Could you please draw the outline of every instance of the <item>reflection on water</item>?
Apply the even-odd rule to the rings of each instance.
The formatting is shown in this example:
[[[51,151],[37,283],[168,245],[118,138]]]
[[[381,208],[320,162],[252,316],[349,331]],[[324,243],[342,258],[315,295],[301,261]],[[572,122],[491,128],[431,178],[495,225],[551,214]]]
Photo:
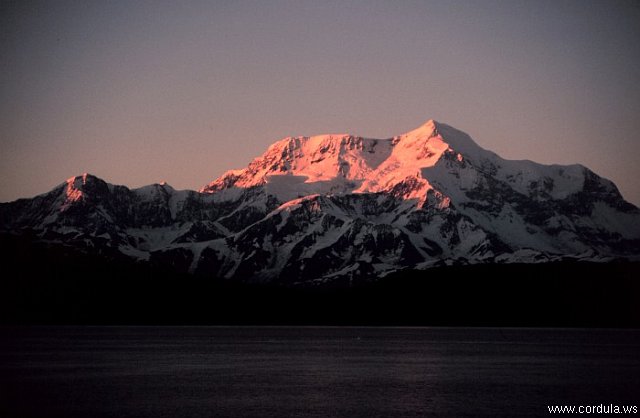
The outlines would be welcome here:
[[[546,415],[548,404],[640,404],[640,331],[620,330],[476,329],[462,328],[394,328],[220,327],[48,327],[40,328],[0,329],[0,416],[119,417],[248,417],[315,416],[361,417],[480,415]]]

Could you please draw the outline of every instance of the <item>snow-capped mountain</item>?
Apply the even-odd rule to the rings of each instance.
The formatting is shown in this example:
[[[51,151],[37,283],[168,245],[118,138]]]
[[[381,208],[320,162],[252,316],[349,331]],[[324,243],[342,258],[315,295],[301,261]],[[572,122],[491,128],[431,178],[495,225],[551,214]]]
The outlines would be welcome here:
[[[177,191],[167,184],[156,184],[137,189],[115,186],[88,174],[69,179],[47,194],[0,205],[0,229],[8,234],[28,233],[43,241],[61,243],[88,251],[110,252],[196,274],[250,281],[293,282],[325,281],[334,278],[370,278],[403,268],[426,268],[438,264],[467,263],[542,262],[569,257],[604,260],[614,257],[636,258],[640,253],[640,210],[623,199],[614,184],[580,165],[543,165],[528,161],[509,161],[477,145],[468,135],[449,126],[431,120],[413,131],[390,139],[372,139],[343,134],[285,138],[275,143],[245,168],[228,172],[198,191]]]

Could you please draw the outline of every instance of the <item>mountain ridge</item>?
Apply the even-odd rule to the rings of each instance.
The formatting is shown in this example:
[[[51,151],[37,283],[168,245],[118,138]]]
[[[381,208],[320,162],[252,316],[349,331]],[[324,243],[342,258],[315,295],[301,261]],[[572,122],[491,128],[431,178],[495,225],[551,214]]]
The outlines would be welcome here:
[[[364,138],[348,134],[285,138],[274,143],[244,169],[228,171],[197,191],[175,189],[163,182],[133,189],[108,183],[90,174],[72,177],[46,194],[0,205],[0,230],[14,235],[29,231],[40,239],[93,251],[107,250],[144,262],[164,264],[179,271],[238,280],[289,283],[331,281],[338,278],[376,278],[398,270],[456,263],[546,262],[569,257],[592,260],[605,260],[619,257],[636,258],[640,252],[640,210],[623,199],[615,185],[581,165],[544,165],[526,160],[506,160],[476,144],[469,135],[445,124],[430,120],[412,131],[387,139]]]

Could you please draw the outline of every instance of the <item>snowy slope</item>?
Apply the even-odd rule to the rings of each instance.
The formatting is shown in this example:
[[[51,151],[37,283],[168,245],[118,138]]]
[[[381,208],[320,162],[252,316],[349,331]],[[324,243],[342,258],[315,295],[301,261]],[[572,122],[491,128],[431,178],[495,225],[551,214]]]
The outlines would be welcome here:
[[[393,270],[456,263],[521,262],[542,262],[570,257],[606,260],[615,257],[637,258],[640,253],[640,210],[623,200],[615,186],[582,166],[541,165],[530,161],[508,161],[477,145],[467,134],[432,120],[414,130],[390,139],[373,139],[344,134],[286,138],[275,143],[245,168],[227,172],[198,191],[177,191],[165,183],[131,190],[123,186],[114,186],[88,174],[71,178],[47,194],[0,205],[0,228],[8,233],[33,233],[41,239],[87,248],[111,248],[126,256],[193,273],[242,280],[299,282],[377,277]]]

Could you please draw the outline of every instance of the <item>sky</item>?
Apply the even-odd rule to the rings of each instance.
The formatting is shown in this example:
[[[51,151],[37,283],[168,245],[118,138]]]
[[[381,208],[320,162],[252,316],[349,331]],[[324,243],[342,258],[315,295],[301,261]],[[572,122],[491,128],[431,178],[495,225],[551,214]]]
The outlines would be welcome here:
[[[134,187],[164,181],[179,189],[198,189],[229,169],[242,168],[272,143],[286,136],[344,133],[383,139],[409,131],[431,118],[469,133],[479,145],[509,159],[528,159],[547,164],[582,164],[616,183],[625,198],[640,206],[640,2],[631,0],[379,1],[320,0],[264,1],[8,1],[0,0],[0,202],[45,193],[71,176],[89,172],[109,182]]]

